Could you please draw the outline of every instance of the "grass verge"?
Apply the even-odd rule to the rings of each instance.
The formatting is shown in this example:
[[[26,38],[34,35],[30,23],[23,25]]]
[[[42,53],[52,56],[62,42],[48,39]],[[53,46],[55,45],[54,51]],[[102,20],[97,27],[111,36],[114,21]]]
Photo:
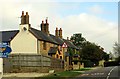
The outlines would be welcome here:
[[[76,76],[81,74],[81,72],[77,72],[69,71],[62,71],[64,72],[60,72],[49,75],[41,78],[34,78],[37,79],[68,79]]]
[[[41,78],[34,78],[37,79],[68,79],[79,75],[83,73],[78,71],[87,71],[92,69],[90,68],[82,68],[80,69],[73,70],[69,71],[66,71],[55,73],[52,74]]]
[[[72,71],[87,71],[92,69],[90,68],[83,68],[74,70]]]

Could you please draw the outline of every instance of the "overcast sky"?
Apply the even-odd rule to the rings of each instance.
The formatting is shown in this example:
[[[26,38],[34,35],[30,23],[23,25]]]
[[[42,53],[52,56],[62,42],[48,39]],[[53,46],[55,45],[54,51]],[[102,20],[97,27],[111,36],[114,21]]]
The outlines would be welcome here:
[[[46,0],[42,1],[38,0],[27,0],[29,1],[21,0],[9,0],[11,1],[5,0],[0,0],[1,1],[0,5],[0,30],[14,30],[19,29],[20,19],[20,18],[22,11],[28,12],[28,13],[30,17],[30,24],[31,24],[33,28],[40,29],[40,25],[42,21],[46,19],[47,16],[48,18],[49,26],[49,30],[51,34],[55,34],[55,27],[62,28],[63,32],[63,36],[64,38],[71,37],[73,34],[78,33],[82,33],[82,36],[86,38],[88,41],[93,42],[103,47],[107,52],[112,51],[113,51],[113,46],[114,42],[118,41],[118,0],[99,0],[96,2],[95,3],[96,0],[92,0],[88,2],[87,0],[70,0],[72,1],[66,0]]]

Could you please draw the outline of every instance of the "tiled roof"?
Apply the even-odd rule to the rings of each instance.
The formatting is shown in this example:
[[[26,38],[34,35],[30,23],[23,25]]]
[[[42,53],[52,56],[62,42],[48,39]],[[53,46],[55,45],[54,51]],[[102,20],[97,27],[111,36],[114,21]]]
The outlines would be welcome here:
[[[53,36],[55,35],[50,34],[50,37],[54,39],[58,44],[62,46],[64,42],[63,39],[62,39],[59,37]]]
[[[69,56],[71,55],[67,52],[65,52],[65,56]]]
[[[45,42],[50,42],[56,44],[58,44],[55,40],[43,32],[39,30],[32,28],[31,27],[29,31],[37,38],[37,39],[47,41]],[[14,30],[10,31],[0,31],[0,41],[4,42],[8,42],[12,40],[19,31],[20,30]]]
[[[57,47],[50,47],[50,50],[48,51],[48,55],[53,54],[57,54],[55,53],[59,50],[58,49]]]
[[[33,28],[29,28],[31,29],[29,30],[37,39],[49,42],[56,44],[58,44],[55,40],[48,35],[41,31]]]
[[[0,31],[0,41],[3,42],[7,42],[11,41],[14,37],[19,31],[20,30],[13,30],[11,31]]]
[[[68,45],[68,47],[76,49],[78,49],[71,41],[64,39],[63,38],[64,42]]]
[[[62,46],[64,43],[65,42],[68,46],[69,47],[76,49],[78,49],[71,41],[64,39],[59,38],[61,37],[57,37],[51,34],[50,33],[50,37],[52,37],[58,44]]]
[[[59,38],[61,37],[57,37],[53,35],[52,34],[48,35],[45,33],[39,30],[32,28],[29,29],[29,30],[37,39],[42,40],[48,42],[55,43],[53,44],[58,44],[62,46],[64,42],[69,46],[67,47],[75,48],[73,49],[78,49],[71,41],[64,39]],[[4,42],[8,42],[12,40],[19,31],[20,30],[14,30],[10,31],[0,31],[0,41]],[[52,47],[52,49],[53,49],[53,48]]]

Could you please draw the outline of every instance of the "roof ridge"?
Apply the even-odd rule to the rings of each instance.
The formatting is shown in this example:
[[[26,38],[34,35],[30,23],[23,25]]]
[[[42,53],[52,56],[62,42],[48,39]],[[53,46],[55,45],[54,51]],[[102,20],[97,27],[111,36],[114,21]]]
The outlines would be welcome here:
[[[31,27],[30,27],[30,29],[35,29],[33,30],[42,31],[35,28]]]
[[[0,31],[1,32],[11,32],[20,31],[18,30],[5,30],[7,31],[3,30],[5,31]]]
[[[49,42],[57,44],[57,42],[49,36],[40,30],[34,28],[31,28],[31,30],[28,30],[33,32],[33,36],[34,34],[38,39],[41,38],[41,39],[46,41]]]

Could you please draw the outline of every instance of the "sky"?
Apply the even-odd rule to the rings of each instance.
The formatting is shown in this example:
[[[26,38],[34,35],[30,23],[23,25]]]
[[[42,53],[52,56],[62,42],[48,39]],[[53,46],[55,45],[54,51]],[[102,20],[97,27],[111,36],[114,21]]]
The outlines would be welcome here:
[[[113,51],[113,44],[118,41],[118,0],[88,0],[44,0],[32,0],[26,1],[28,0],[9,0],[11,1],[5,0],[0,0],[1,1],[0,6],[1,4],[0,11],[0,31],[7,30],[19,30],[20,18],[22,11],[27,12],[29,12],[28,13],[30,17],[30,23],[32,27],[40,30],[40,25],[43,19],[45,22],[46,17],[48,17],[49,26],[49,30],[51,34],[55,34],[55,27],[62,28],[63,32],[63,37],[65,38],[69,37],[70,38],[73,34],[78,33],[82,33],[82,36],[86,38],[87,41],[93,42],[99,45],[104,48],[106,52]]]

